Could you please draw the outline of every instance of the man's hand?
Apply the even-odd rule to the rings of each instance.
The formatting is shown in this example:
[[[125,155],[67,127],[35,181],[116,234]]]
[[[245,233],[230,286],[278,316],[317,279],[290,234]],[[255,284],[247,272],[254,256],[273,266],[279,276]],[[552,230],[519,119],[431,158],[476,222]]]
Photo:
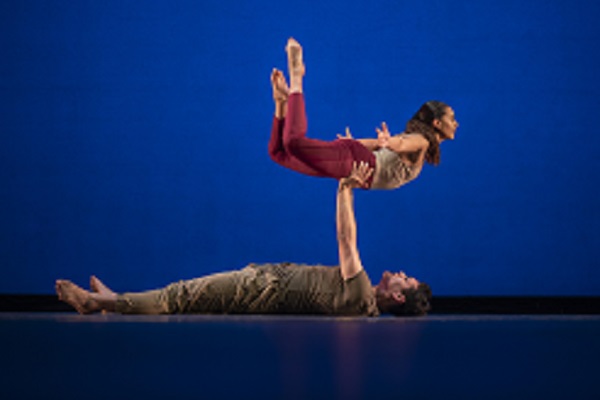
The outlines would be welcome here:
[[[386,123],[382,121],[381,129],[377,128],[375,128],[378,136],[378,146],[381,148],[386,148],[389,146],[389,142],[391,137],[391,135],[388,128]]]
[[[358,163],[354,162],[351,172],[349,176],[340,180],[340,189],[348,188],[354,188],[365,187],[366,183],[372,174],[374,170],[368,163],[364,162]]]

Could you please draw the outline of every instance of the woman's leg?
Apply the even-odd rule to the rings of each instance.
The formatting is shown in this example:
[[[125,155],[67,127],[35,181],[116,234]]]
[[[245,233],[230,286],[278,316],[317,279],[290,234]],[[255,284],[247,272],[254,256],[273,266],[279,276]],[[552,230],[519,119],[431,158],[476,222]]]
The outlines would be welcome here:
[[[285,148],[283,144],[283,131],[285,123],[285,119],[278,119],[276,116],[273,121],[270,140],[268,146],[268,151],[271,159],[282,166],[303,174],[313,176],[322,176],[318,171],[294,157]]]
[[[289,88],[285,79],[283,72],[274,68],[270,76],[275,107],[270,140],[268,146],[268,152],[272,160],[285,167],[303,174],[319,176],[318,172],[313,169],[309,166],[304,164],[287,152],[283,145],[283,130],[285,123],[285,117],[287,113],[287,103],[289,95]]]
[[[306,138],[307,125],[302,85],[305,69],[302,59],[302,48],[296,40],[290,38],[286,47],[288,55],[288,66],[290,73],[290,87],[288,87],[282,72],[274,69],[271,78],[275,107],[275,112],[268,149],[270,157],[279,164],[302,174],[339,179],[348,176],[351,170],[353,162],[364,161],[375,168],[375,156],[359,142],[347,139],[332,141],[325,141]]]
[[[288,100],[288,109],[283,130],[283,147],[288,155],[315,172],[313,175],[338,179],[346,177],[350,174],[353,162],[370,161],[369,159],[356,159],[353,149],[359,143],[349,139],[340,139],[332,141],[323,141],[306,137],[307,125],[303,93],[296,92],[291,94]],[[370,154],[365,154],[369,158]]]
[[[347,139],[331,141],[325,141],[306,138],[307,124],[302,82],[305,71],[302,54],[302,48],[298,42],[290,38],[286,47],[288,58],[288,65],[290,77],[290,94],[287,100],[287,113],[283,130],[283,147],[287,155],[296,159],[302,164],[314,171],[314,175],[338,179],[349,176],[353,162],[365,161],[374,167],[374,156],[365,148],[366,152],[361,151],[362,145],[352,140]]]

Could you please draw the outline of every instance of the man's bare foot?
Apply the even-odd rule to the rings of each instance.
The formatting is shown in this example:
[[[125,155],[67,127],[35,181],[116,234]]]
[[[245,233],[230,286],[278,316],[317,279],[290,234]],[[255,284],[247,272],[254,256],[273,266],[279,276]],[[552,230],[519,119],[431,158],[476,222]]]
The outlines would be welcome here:
[[[305,73],[305,66],[303,62],[303,54],[301,45],[293,38],[289,38],[285,49],[288,57],[288,65],[290,80],[290,93],[302,92],[302,80]]]
[[[276,102],[286,102],[289,94],[289,88],[284,76],[283,72],[279,70],[274,68],[271,75],[271,81],[273,92],[273,97]]]
[[[90,288],[95,292],[104,295],[115,295],[116,293],[109,288],[100,280],[95,276],[92,275],[90,278]]]
[[[60,300],[66,302],[77,310],[81,314],[89,314],[100,310],[100,307],[97,301],[92,298],[92,293],[89,292],[76,285],[70,281],[66,280],[56,280],[56,291]]]

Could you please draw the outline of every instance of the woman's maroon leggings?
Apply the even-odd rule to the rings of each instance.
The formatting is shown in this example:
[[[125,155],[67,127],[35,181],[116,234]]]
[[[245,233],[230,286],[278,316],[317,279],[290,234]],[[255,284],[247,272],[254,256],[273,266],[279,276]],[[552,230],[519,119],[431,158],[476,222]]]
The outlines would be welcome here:
[[[300,173],[320,177],[327,177],[339,179],[349,176],[353,162],[366,162],[374,169],[376,163],[374,154],[359,142],[351,139],[339,139],[332,141],[323,141],[306,137],[307,125],[303,93],[293,93],[288,98],[287,115],[285,119],[274,118],[268,150],[272,159],[279,164]],[[367,183],[367,187],[371,185],[372,176]]]

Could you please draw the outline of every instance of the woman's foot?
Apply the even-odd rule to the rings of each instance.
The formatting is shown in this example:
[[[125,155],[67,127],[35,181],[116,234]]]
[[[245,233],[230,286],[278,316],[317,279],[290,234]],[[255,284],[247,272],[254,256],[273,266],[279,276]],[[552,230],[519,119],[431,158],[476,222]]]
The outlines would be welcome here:
[[[293,38],[289,38],[285,49],[287,53],[288,57],[288,67],[290,76],[303,76],[305,72],[305,67],[303,61],[303,55],[302,48],[298,41]]]
[[[301,45],[293,38],[289,38],[285,49],[287,54],[290,79],[290,93],[298,92],[302,92],[302,80],[305,73],[305,66],[303,62],[303,53]]]
[[[56,290],[59,300],[66,302],[77,310],[81,314],[87,314],[99,311],[101,310],[99,303],[93,299],[93,294],[87,291],[67,280],[56,280]]]
[[[289,88],[285,79],[283,72],[279,70],[274,68],[271,75],[271,81],[273,92],[273,97],[275,102],[284,103],[287,101],[289,94]]]

